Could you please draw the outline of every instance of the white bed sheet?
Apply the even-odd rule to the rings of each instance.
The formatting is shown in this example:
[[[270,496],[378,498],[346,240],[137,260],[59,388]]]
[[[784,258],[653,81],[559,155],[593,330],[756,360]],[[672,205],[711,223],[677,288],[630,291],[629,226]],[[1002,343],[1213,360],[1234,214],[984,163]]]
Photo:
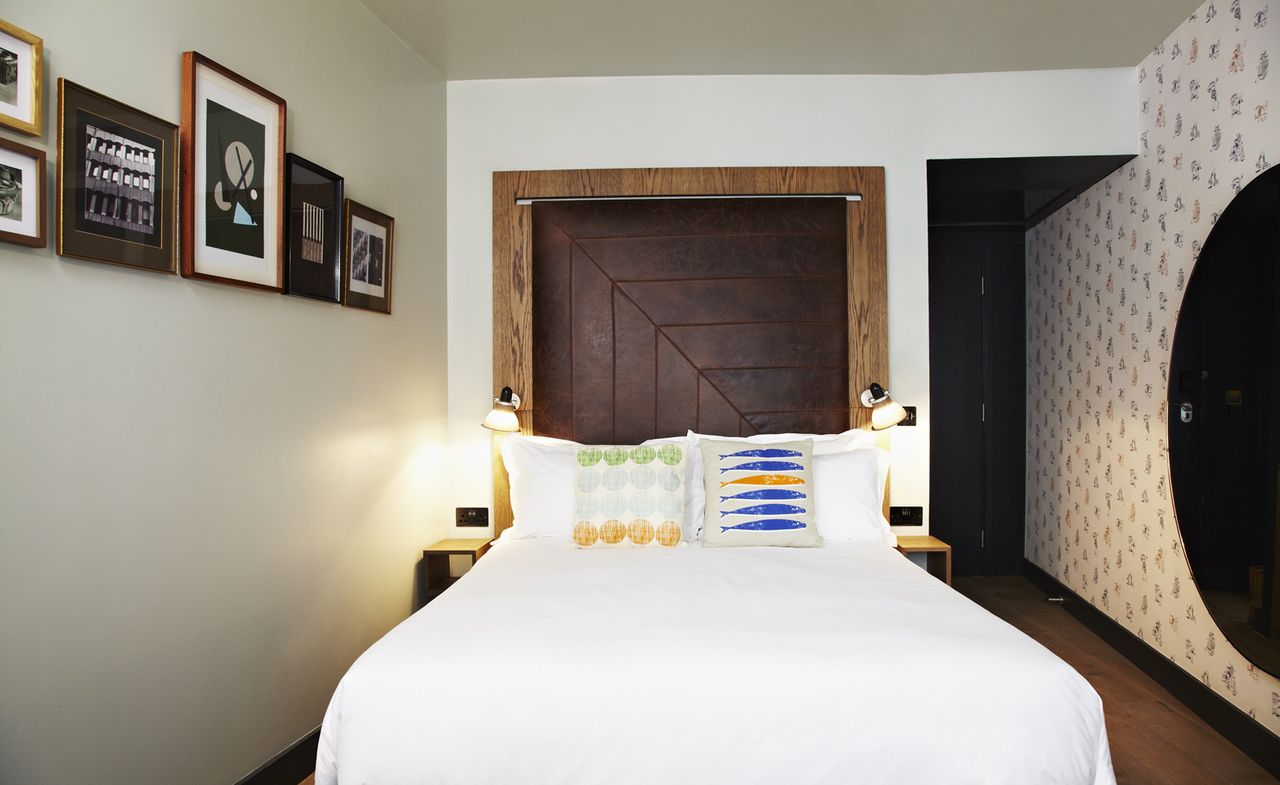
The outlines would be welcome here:
[[[1113,785],[1101,700],[1087,682],[1061,659],[881,544],[852,543],[816,548],[711,548],[578,550],[555,540],[500,541],[460,582],[373,645],[340,681],[323,723],[317,765],[318,785],[715,784],[806,785],[820,783]]]

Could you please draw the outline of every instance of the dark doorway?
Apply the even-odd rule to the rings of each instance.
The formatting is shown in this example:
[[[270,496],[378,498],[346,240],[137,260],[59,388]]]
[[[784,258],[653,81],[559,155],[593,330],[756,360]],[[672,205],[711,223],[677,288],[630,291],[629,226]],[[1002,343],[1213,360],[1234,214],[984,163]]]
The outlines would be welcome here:
[[[1071,157],[943,160],[928,162],[931,437],[930,531],[952,545],[954,575],[1008,575],[1021,573],[1024,549],[1026,420],[1025,231],[1126,162],[1133,156]]]

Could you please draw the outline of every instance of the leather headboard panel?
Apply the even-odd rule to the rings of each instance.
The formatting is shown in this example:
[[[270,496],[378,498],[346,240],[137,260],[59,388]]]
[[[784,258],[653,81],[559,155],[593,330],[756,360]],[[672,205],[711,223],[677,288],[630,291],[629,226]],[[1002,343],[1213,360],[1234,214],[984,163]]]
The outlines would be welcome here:
[[[773,432],[837,432],[850,427],[846,205],[844,198],[726,199],[537,202],[532,208],[532,376],[537,395],[531,414],[534,433],[590,443],[634,443],[653,437],[682,435],[688,430],[733,435]]]

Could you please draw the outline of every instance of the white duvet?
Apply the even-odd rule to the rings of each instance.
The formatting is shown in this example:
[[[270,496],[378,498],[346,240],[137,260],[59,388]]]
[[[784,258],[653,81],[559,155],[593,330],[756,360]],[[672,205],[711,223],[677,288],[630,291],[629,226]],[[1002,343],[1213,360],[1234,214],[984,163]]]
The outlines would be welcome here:
[[[558,540],[500,541],[459,583],[386,635],[357,660],[338,686],[323,722],[317,765],[318,785],[553,785],[678,785],[938,784],[1105,785],[1114,784],[1100,698],[1077,672],[1034,641],[949,588],[883,544],[834,544],[821,548],[713,548],[577,550]]]

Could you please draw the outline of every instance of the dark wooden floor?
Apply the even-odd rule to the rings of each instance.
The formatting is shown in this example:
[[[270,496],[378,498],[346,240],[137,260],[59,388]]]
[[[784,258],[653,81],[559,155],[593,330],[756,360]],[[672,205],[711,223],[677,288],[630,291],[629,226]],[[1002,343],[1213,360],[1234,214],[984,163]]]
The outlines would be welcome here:
[[[956,589],[1041,643],[1079,671],[1092,684],[1103,700],[1114,768],[1120,785],[1212,785],[1273,784],[1278,781],[1227,741],[1172,696],[1063,609],[1048,602],[1045,595],[1021,577],[1002,578],[956,578]]]
[[[1119,785],[1276,785],[1280,783],[1062,608],[1048,602],[1045,595],[1021,577],[1002,578],[958,578],[954,588],[1041,643],[1079,671],[1092,684],[1103,700],[1114,766]],[[313,785],[312,777],[301,785]]]

